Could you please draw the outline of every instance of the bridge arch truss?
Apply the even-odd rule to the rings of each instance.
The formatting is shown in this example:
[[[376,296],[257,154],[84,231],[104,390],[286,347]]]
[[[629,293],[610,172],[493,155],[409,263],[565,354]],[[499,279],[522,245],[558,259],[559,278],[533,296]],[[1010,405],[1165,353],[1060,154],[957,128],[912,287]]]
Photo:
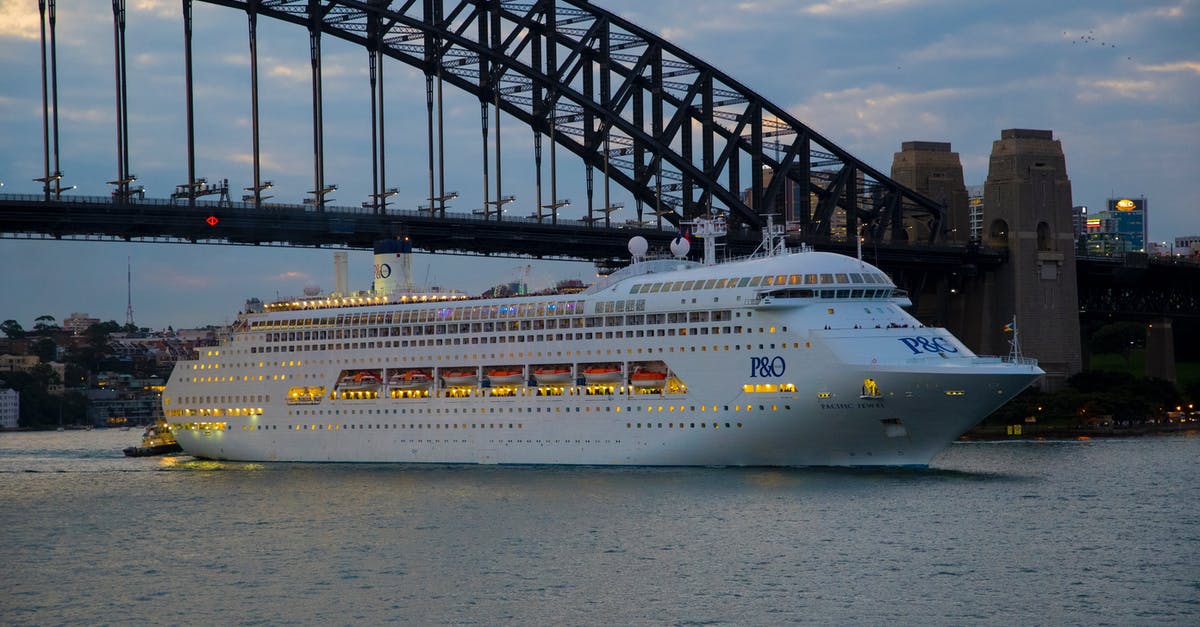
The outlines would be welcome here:
[[[501,110],[534,129],[538,147],[543,136],[581,158],[589,170],[596,168],[630,193],[650,210],[672,224],[710,211],[724,213],[734,226],[761,227],[765,214],[780,214],[790,193],[792,228],[807,240],[852,239],[857,232],[877,240],[906,239],[905,222],[922,224],[925,238],[938,239],[944,210],[938,203],[894,181],[809,128],[787,112],[696,57],[613,13],[579,0],[201,0],[209,4],[242,9],[254,20],[261,15],[308,28],[319,56],[319,35],[327,34],[403,62],[480,98],[485,126],[488,106]],[[842,233],[833,231],[835,212],[844,217]]]

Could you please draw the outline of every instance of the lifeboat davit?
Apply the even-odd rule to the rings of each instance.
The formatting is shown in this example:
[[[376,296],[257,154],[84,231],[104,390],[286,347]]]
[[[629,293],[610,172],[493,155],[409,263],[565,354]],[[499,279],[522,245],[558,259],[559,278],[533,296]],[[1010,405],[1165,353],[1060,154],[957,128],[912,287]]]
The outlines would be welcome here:
[[[487,372],[487,377],[492,385],[518,385],[524,383],[524,374],[521,370],[513,369],[496,369]]]
[[[618,383],[622,382],[623,374],[620,368],[615,366],[593,366],[583,369],[583,375],[587,383],[591,384],[606,383]]]
[[[630,378],[630,384],[636,388],[662,388],[666,380],[666,374],[661,372],[651,371],[639,371],[633,373]]]
[[[476,372],[471,370],[460,370],[456,371],[447,371],[442,373],[442,380],[447,387],[475,387],[478,383],[478,376]]]
[[[540,385],[555,384],[569,384],[573,382],[573,374],[571,368],[565,367],[543,367],[534,369],[533,375],[535,379]]]
[[[404,390],[426,389],[430,387],[432,383],[431,377],[426,373],[419,371],[409,371],[401,373],[396,373],[389,378],[388,384],[390,388]]]

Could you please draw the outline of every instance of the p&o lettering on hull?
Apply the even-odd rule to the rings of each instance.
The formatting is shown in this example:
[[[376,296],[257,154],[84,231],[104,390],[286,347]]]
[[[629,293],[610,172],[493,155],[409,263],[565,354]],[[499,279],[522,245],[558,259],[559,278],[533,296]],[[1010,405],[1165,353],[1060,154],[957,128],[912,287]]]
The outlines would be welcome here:
[[[775,378],[782,377],[786,371],[786,362],[782,356],[766,357],[750,357],[750,378]]]
[[[958,348],[945,338],[933,336],[916,336],[896,338],[912,351],[912,354],[931,353],[955,353],[959,352]]]

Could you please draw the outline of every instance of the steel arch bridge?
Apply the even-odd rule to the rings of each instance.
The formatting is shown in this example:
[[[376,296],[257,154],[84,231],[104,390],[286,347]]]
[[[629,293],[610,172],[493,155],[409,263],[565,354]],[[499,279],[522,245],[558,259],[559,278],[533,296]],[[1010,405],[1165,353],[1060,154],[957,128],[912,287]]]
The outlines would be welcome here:
[[[540,196],[541,137],[583,159],[591,196],[593,168],[632,193],[640,207],[646,203],[656,215],[673,224],[710,212],[726,214],[732,226],[759,227],[789,201],[795,230],[807,241],[834,238],[835,213],[843,230],[836,237],[850,242],[860,232],[875,241],[907,239],[905,226],[919,225],[922,237],[934,242],[941,235],[943,208],[936,202],[890,179],[817,133],[778,106],[676,46],[614,14],[581,0],[200,0],[206,3],[244,10],[249,18],[252,56],[257,16],[266,16],[309,29],[314,95],[315,190],[324,190],[320,108],[320,41],[323,34],[361,45],[370,53],[372,92],[385,55],[424,71],[432,118],[433,84],[444,81],[479,98],[485,145],[489,106],[495,111],[497,127],[501,110],[535,130],[535,161],[539,171],[538,215],[545,206]],[[430,135],[431,205],[446,194],[433,189],[432,123]],[[387,193],[382,174],[376,174],[375,196]],[[504,202],[497,188],[495,201],[488,201],[484,156],[485,206]],[[190,19],[190,0],[185,0],[185,19]],[[382,109],[380,122],[374,134],[382,138]]]

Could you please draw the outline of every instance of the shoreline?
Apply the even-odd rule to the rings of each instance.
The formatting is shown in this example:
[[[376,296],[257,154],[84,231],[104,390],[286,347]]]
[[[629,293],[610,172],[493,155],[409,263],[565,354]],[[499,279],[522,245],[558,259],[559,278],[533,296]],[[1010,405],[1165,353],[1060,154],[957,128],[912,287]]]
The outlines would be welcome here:
[[[1200,422],[1189,421],[1187,422],[1155,423],[1144,423],[1126,426],[1093,427],[1079,426],[1049,426],[1032,423],[1013,425],[990,425],[978,426],[959,437],[957,441],[1051,440],[1077,440],[1082,439],[1136,437],[1170,434],[1191,433],[1200,436]],[[1020,427],[1015,433],[1008,431],[1013,426]]]

